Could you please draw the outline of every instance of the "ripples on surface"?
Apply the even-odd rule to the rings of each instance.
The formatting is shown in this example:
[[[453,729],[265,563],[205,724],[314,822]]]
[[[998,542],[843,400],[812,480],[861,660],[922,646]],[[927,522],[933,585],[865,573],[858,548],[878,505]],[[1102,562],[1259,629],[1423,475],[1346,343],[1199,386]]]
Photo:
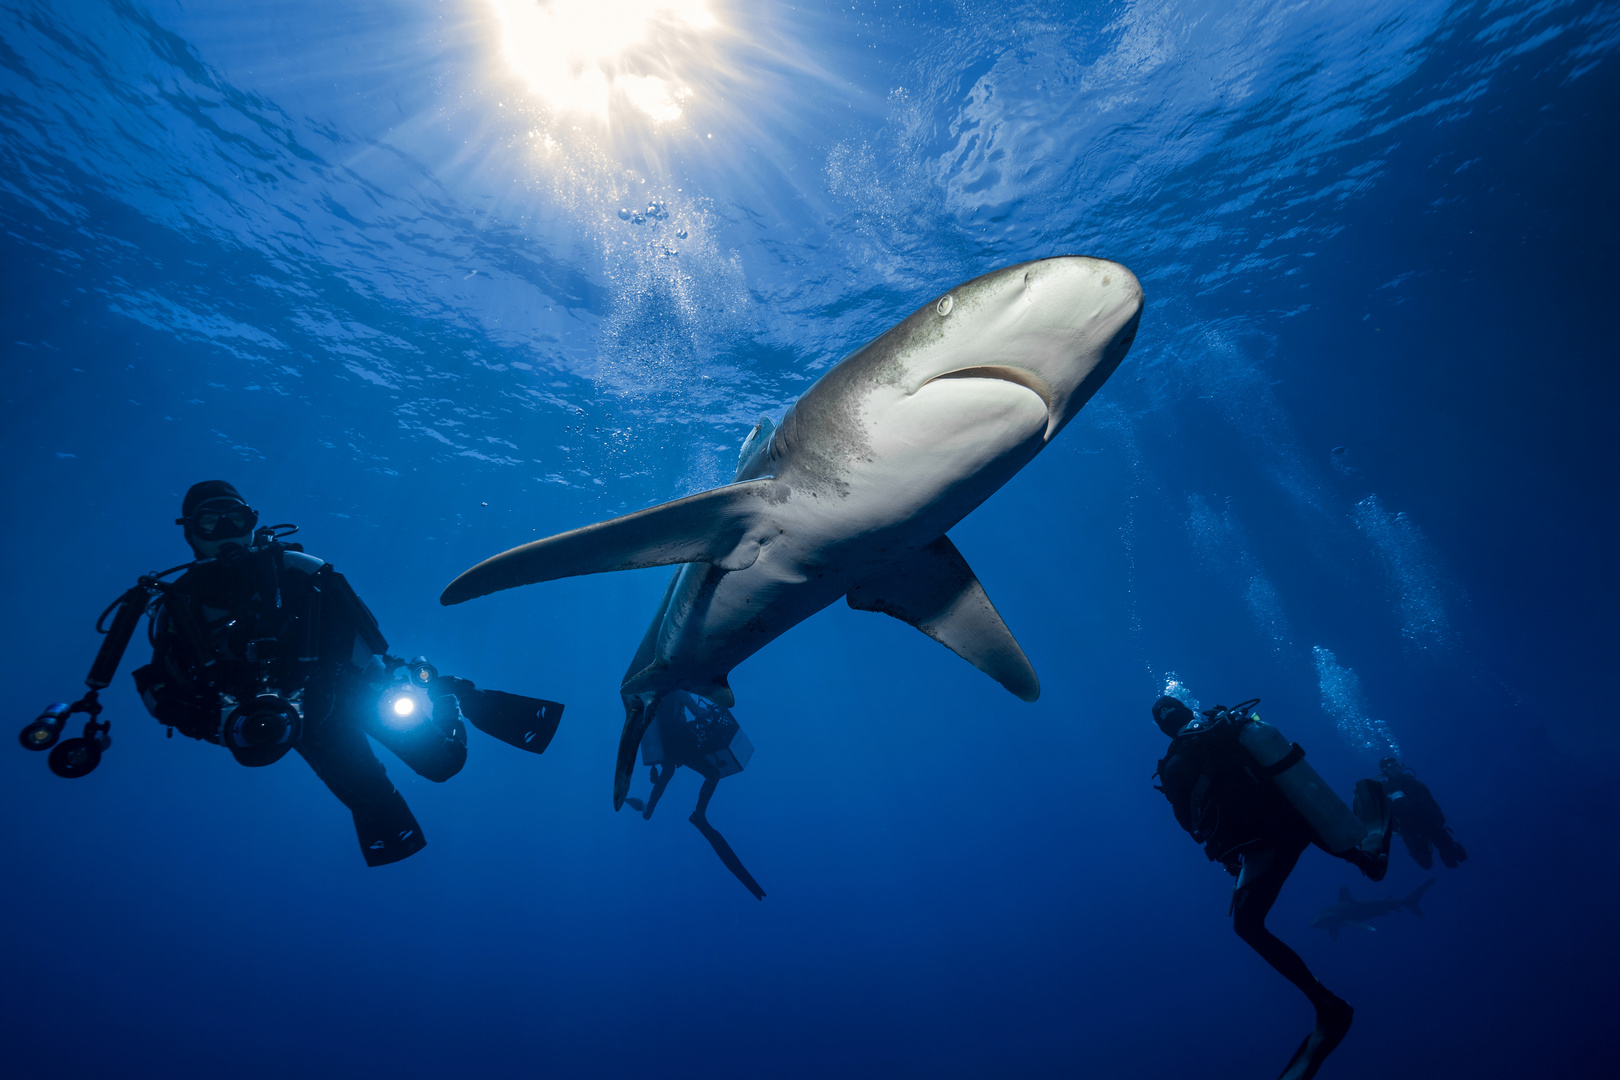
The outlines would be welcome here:
[[[1275,395],[1277,328],[1314,305],[1303,271],[1344,225],[1339,209],[1372,189],[1407,131],[1464,117],[1505,64],[1531,50],[1559,79],[1576,80],[1615,45],[1614,13],[1568,4],[1196,4],[1144,1],[1055,14],[1042,4],[975,6],[966,18],[719,8],[711,22],[664,4],[637,44],[581,50],[570,71],[665,80],[657,108],[608,91],[586,103],[503,62],[499,20],[485,3],[418,9],[405,20],[331,20],[313,3],[295,9],[310,24],[257,52],[269,14],[24,3],[5,11],[5,188],[14,229],[111,312],[173,340],[185,394],[161,406],[252,458],[265,448],[230,421],[271,399],[333,457],[388,476],[430,468],[522,503],[541,487],[579,488],[576,501],[549,504],[563,519],[644,504],[727,480],[737,443],[758,414],[779,413],[819,371],[947,285],[1006,262],[1075,251],[1122,259],[1145,281],[1150,309],[1130,365],[1068,442],[1098,444],[1131,479],[1118,530],[1134,566],[1139,492],[1180,489],[1154,513],[1185,517],[1195,546],[1241,594],[1257,631],[1275,650],[1293,648],[1286,589],[1231,508],[1134,429],[1195,405],[1220,414],[1243,465],[1269,477],[1324,560],[1360,536],[1384,567],[1407,641],[1432,645],[1449,634],[1440,574],[1417,525],[1318,460]]]

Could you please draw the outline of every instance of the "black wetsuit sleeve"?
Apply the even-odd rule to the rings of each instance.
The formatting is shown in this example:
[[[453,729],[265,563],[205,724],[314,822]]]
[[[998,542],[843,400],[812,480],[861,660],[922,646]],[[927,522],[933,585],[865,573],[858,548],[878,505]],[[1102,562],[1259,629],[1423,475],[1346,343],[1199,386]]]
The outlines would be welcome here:
[[[170,610],[170,604],[185,604],[184,600],[171,596],[157,609],[153,631],[153,659],[150,663],[133,671],[132,675],[144,706],[154,718],[190,737],[217,742],[220,722],[220,698],[201,669],[201,660],[187,642],[178,622],[187,613]]]
[[[1185,754],[1173,751],[1161,761],[1158,774],[1161,782],[1159,788],[1169,802],[1178,824],[1191,835],[1195,834],[1197,827],[1193,807],[1193,792],[1203,772],[1196,763]]]
[[[362,654],[385,655],[389,646],[374,615],[341,573],[327,563],[315,574],[315,584],[321,595],[322,652],[336,661],[347,656],[355,666],[363,666],[360,660]]]

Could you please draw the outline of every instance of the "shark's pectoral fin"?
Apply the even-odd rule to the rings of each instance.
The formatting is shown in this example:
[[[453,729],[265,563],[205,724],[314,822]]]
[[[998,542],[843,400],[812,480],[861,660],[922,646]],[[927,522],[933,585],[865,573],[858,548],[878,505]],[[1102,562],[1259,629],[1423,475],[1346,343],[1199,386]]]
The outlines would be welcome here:
[[[854,609],[882,612],[909,623],[985,672],[1021,699],[1033,702],[1041,692],[1036,674],[974,574],[948,537],[943,536],[910,556],[857,584],[848,594],[847,602]]]
[[[761,542],[749,532],[758,522],[776,483],[772,478],[760,478],[715,489],[522,545],[487,559],[457,577],[441,594],[441,604],[451,605],[505,589],[569,576],[695,562],[713,563],[729,570],[746,569],[758,556]]]

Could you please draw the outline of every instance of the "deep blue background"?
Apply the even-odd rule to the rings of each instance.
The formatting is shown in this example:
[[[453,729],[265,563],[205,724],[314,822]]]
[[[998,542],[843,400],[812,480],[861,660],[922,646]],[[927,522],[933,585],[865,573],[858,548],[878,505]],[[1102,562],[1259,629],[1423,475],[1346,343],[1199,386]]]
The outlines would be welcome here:
[[[68,784],[19,749],[0,752],[0,1059],[11,1076],[529,1075],[635,1077],[1272,1075],[1309,1025],[1307,1006],[1229,933],[1226,879],[1179,831],[1148,779],[1163,744],[1145,709],[1173,677],[1206,703],[1252,696],[1342,791],[1394,743],[1439,795],[1472,858],[1430,890],[1424,910],[1330,942],[1308,922],[1344,883],[1362,897],[1405,892],[1426,877],[1400,853],[1384,887],[1308,853],[1271,923],[1358,1012],[1354,1031],[1322,1076],[1605,1076],[1615,994],[1616,500],[1614,312],[1620,9],[1589,3],[751,5],[710,4],[725,30],[650,49],[694,89],[683,120],[657,128],[620,112],[609,127],[545,111],[506,70],[481,2],[29,4],[0,3],[4,364],[0,489],[7,711],[19,727],[45,702],[76,693],[96,645],[90,621],[136,575],[186,557],[172,517],[189,482],[222,475],[351,577],[396,646],[481,683],[569,702],[557,741],[537,760],[475,734],[466,770],[441,787],[389,766],[431,842],[407,863],[368,871],[342,809],[300,762],[243,771],[215,747],[163,738],[122,676],[108,696],[115,745],[94,775]],[[1064,252],[1117,258],[1143,279],[1148,305],[1132,356],[1060,440],[952,534],[1041,674],[1044,696],[1028,707],[918,633],[837,604],[736,670],[737,712],[758,753],[710,812],[771,895],[754,902],[682,819],[698,783],[683,775],[652,823],[610,810],[618,680],[668,577],[660,570],[556,582],[442,610],[436,595],[458,571],[510,545],[723,482],[753,418],[781,412],[824,367],[954,283],[1004,264]],[[667,201],[668,221],[621,221],[650,196]]]

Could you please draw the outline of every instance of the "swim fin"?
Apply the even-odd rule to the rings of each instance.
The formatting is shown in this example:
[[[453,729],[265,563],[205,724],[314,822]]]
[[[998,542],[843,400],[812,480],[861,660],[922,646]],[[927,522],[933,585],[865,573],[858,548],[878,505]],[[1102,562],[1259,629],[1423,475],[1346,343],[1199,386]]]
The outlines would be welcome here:
[[[1354,1010],[1346,1001],[1330,995],[1330,1001],[1317,1009],[1317,1020],[1314,1029],[1301,1044],[1288,1064],[1280,1075],[1278,1080],[1311,1080],[1327,1057],[1342,1041],[1351,1026]]]
[[[538,754],[545,751],[556,732],[565,706],[561,703],[491,690],[481,690],[469,681],[453,677],[441,677],[437,682],[436,690],[453,694],[459,702],[462,713],[472,725],[490,736],[523,750]]]

